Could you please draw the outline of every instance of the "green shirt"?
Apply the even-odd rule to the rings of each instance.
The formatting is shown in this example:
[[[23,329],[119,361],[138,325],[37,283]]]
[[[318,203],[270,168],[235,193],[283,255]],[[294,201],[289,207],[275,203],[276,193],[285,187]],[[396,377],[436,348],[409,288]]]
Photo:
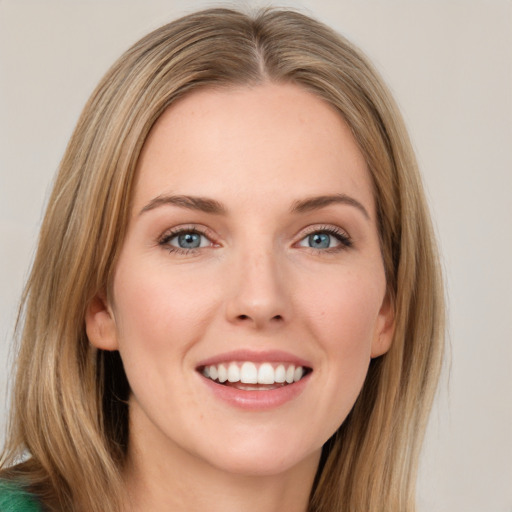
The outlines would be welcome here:
[[[16,483],[3,480],[0,480],[0,512],[41,512],[42,510],[36,499],[24,490]]]

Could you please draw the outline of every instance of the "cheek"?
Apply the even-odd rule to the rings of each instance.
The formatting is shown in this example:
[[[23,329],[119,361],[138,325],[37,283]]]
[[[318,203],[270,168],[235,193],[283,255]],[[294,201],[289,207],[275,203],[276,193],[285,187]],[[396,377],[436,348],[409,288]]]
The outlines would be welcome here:
[[[202,282],[200,278],[184,272],[170,272],[168,268],[139,266],[127,264],[120,264],[116,276],[116,284],[114,288],[115,306],[114,310],[119,339],[120,349],[123,356],[136,352],[142,357],[155,357],[158,361],[158,355],[171,350],[177,354],[185,352],[188,346],[200,338],[207,324],[207,320],[213,313],[215,306],[215,287]],[[138,272],[130,272],[134,268],[138,268]]]
[[[384,280],[374,276],[375,272],[361,273],[343,273],[327,276],[322,286],[317,286],[307,294],[305,294],[304,313],[308,315],[318,332],[318,336],[327,343],[345,347],[349,350],[357,350],[368,344],[368,351],[375,331],[376,324],[384,293],[385,286]]]
[[[216,290],[213,285],[182,271],[172,272],[167,265],[144,265],[140,261],[126,260],[119,263],[114,282],[114,310],[118,339],[119,350],[134,399],[149,416],[158,418],[160,414],[166,415],[177,408],[185,410],[197,401],[184,380],[191,375],[187,357],[191,346],[203,337],[215,309],[214,299]],[[161,403],[170,404],[169,411],[158,413]],[[175,388],[182,390],[178,396],[173,392]]]
[[[321,347],[325,360],[321,368],[325,368],[326,376],[333,392],[330,398],[343,409],[342,414],[346,414],[357,396],[365,379],[371,357],[372,343],[376,334],[378,318],[385,287],[385,280],[376,272],[362,272],[336,275],[332,275],[325,282],[325,287],[318,287],[307,295],[307,300],[303,301],[302,315],[307,318],[308,327]],[[344,393],[339,394],[340,389]],[[346,397],[340,401],[340,397]]]

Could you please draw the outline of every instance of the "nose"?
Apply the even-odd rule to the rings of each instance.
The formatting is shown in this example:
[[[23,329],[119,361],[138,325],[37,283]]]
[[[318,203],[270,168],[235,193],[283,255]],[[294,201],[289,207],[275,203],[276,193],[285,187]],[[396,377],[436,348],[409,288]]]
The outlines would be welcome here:
[[[227,320],[231,323],[243,325],[257,329],[262,329],[283,324],[290,318],[290,304],[288,298],[286,282],[283,266],[273,250],[270,248],[265,251],[253,252],[249,251],[239,255],[231,268],[228,278],[231,284],[226,307]]]

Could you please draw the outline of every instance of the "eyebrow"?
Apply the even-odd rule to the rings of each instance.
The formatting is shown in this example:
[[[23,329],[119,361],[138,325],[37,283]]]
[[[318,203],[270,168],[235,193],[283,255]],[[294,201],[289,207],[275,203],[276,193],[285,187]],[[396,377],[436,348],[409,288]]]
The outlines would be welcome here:
[[[195,196],[181,195],[160,195],[153,199],[140,211],[139,215],[164,205],[170,205],[211,214],[220,215],[226,215],[227,211],[225,207],[218,201],[208,198]],[[370,218],[369,214],[365,207],[358,201],[350,196],[343,194],[316,196],[296,201],[292,204],[291,213],[305,213],[321,209],[334,204],[343,204],[352,206],[356,208],[369,220]]]
[[[344,194],[336,194],[334,195],[329,195],[317,196],[294,202],[291,209],[292,212],[303,213],[321,209],[331,205],[332,204],[343,204],[352,206],[358,209],[364,215],[366,219],[370,220],[370,216],[367,210],[359,201],[352,197]]]
[[[226,211],[225,207],[217,201],[212,199],[202,197],[182,195],[160,195],[153,199],[140,211],[139,215],[163,205],[172,205],[192,210],[201,211],[207,213],[219,215],[225,215]]]

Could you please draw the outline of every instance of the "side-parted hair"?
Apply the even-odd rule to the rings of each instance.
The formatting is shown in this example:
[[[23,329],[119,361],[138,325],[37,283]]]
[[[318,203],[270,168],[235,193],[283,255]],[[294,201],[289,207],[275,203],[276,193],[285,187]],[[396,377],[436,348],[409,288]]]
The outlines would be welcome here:
[[[62,160],[42,226],[36,257],[23,297],[18,326],[20,343],[10,425],[0,476],[21,480],[49,510],[92,512],[117,511],[123,491],[121,475],[128,441],[128,385],[118,352],[97,351],[87,340],[84,317],[87,306],[99,291],[108,294],[128,223],[139,155],[153,124],[172,103],[196,90],[271,83],[294,83],[319,97],[335,108],[349,125],[367,163],[372,178],[388,292],[395,310],[395,332],[390,352],[371,361],[367,379],[352,411],[333,437],[325,445],[309,504],[309,512],[410,512],[414,510],[416,468],[424,431],[440,372],[444,332],[444,302],[437,252],[428,210],[410,141],[395,102],[380,77],[359,50],[328,27],[298,12],[268,9],[251,16],[232,10],[218,8],[191,14],[157,29],[130,48],[107,73],[85,106]],[[25,452],[29,459],[18,463]]]

